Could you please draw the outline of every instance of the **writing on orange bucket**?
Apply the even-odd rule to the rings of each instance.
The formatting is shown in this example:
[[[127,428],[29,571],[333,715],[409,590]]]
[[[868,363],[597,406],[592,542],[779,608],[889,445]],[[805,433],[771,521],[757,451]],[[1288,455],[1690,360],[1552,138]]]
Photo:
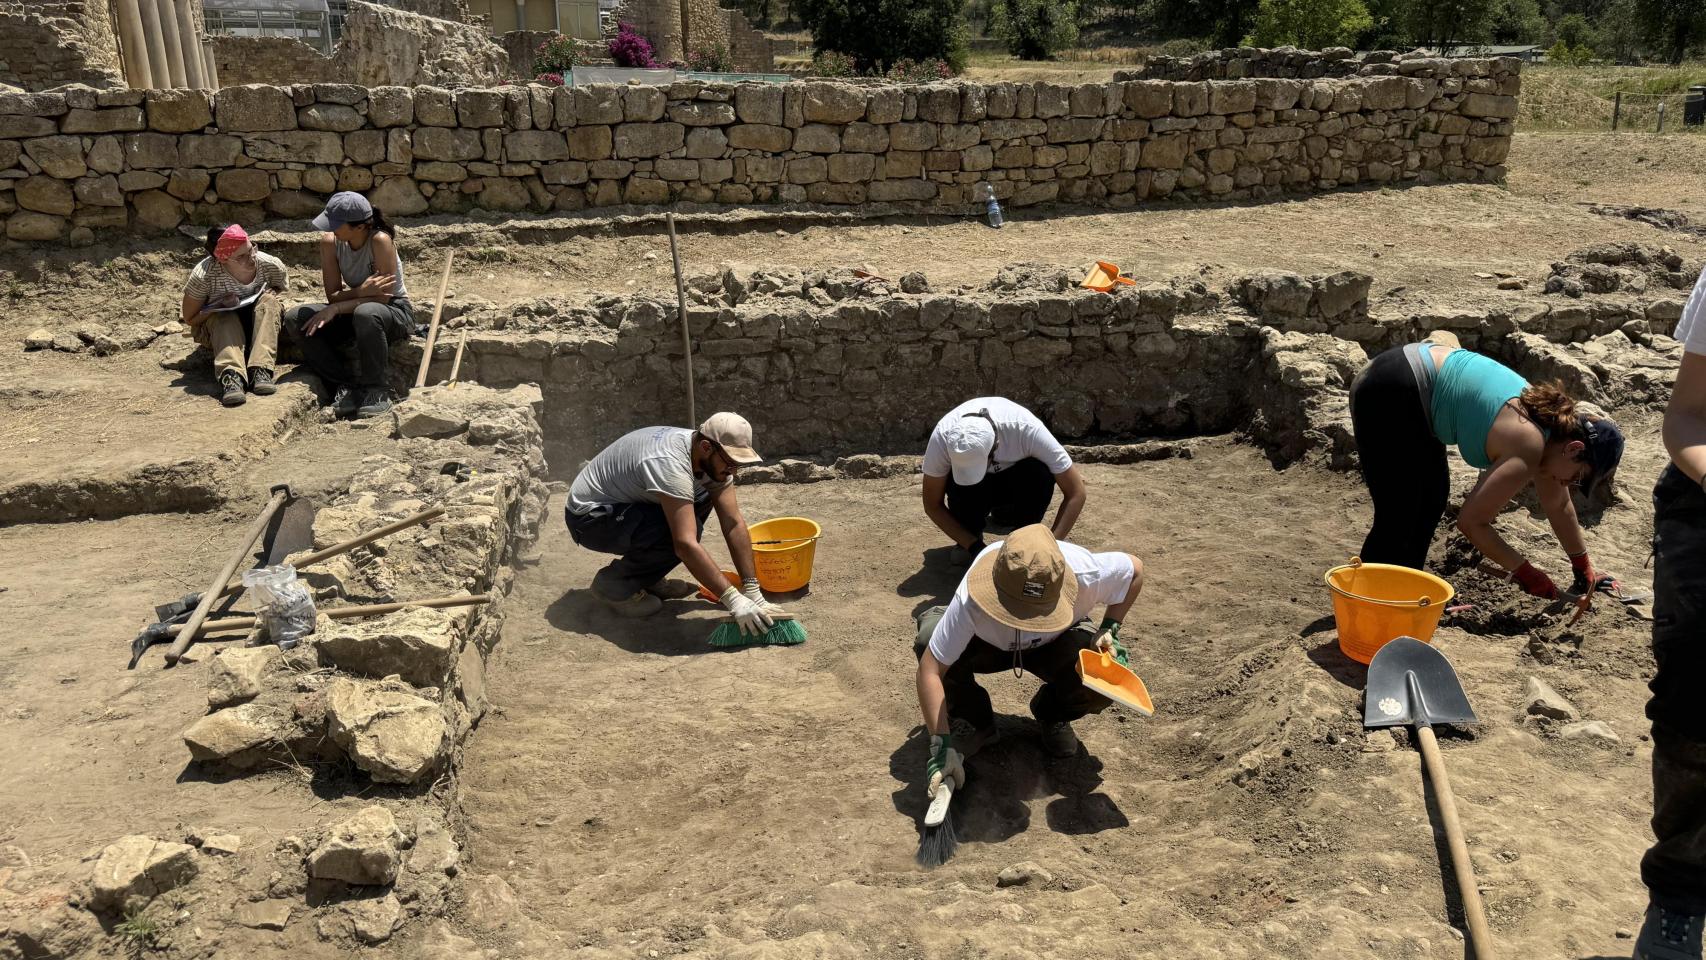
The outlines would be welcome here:
[[[1400,636],[1411,636],[1423,642],[1430,642],[1446,606],[1455,594],[1450,584],[1431,574],[1403,566],[1365,563],[1355,558],[1349,564],[1330,569],[1324,578],[1332,595],[1340,648],[1349,658],[1368,665],[1382,645]]]

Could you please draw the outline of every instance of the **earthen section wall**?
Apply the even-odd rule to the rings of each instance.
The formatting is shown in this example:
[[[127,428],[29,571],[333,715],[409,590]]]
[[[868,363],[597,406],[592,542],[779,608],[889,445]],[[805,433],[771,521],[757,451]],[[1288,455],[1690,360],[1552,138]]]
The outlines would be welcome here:
[[[1125,208],[1153,200],[1261,199],[1359,184],[1502,181],[1516,107],[1516,60],[1451,63],[1445,75],[1205,82],[1132,81],[1069,87],[1047,84],[854,85],[823,82],[466,89],[330,84],[226,87],[211,97],[197,90],[0,96],[0,213],[13,240],[56,240],[75,227],[174,230],[180,223],[303,217],[337,189],[366,191],[389,214],[572,210],[620,204],[721,203],[895,204],[914,209],[967,210],[981,181],[1011,206],[1061,201]]]

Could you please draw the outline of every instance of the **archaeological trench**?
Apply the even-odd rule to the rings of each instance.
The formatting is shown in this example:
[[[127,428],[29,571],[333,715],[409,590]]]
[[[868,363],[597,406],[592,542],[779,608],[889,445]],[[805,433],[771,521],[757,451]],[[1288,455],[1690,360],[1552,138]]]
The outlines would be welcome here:
[[[1159,200],[1256,199],[1353,185],[1502,179],[1518,80],[1514,61],[1373,60],[1309,77],[1190,74],[1067,88],[1041,84],[866,86],[831,84],[460,90],[322,84],[199,91],[89,90],[0,95],[0,214],[13,241],[76,245],[108,230],[167,231],[188,223],[306,217],[335,189],[366,190],[394,216],[473,210],[545,213],[629,203],[846,203],[879,212],[955,208],[984,180],[1018,206],[1066,200],[1125,208]],[[506,595],[577,465],[623,429],[682,417],[683,347],[673,291],[489,302],[450,300],[427,383],[443,381],[465,332],[460,385],[411,392],[313,521],[316,548],[436,505],[444,517],[306,571],[322,607],[454,594],[488,594],[487,604],[319,623],[312,639],[288,651],[213,637],[201,646],[209,710],[181,734],[188,769],[238,783],[290,764],[338,763],[366,802],[260,851],[220,836],[127,836],[35,884],[60,896],[0,901],[0,958],[70,957],[107,950],[119,919],[161,897],[193,892],[231,923],[252,930],[302,929],[339,950],[411,941],[480,891],[463,858],[460,762],[487,709],[485,659],[503,639]],[[937,412],[975,394],[1002,394],[1034,409],[1085,463],[1119,463],[1192,456],[1192,437],[1230,433],[1257,446],[1276,467],[1356,468],[1346,400],[1350,380],[1374,352],[1444,329],[1534,379],[1557,379],[1611,411],[1664,400],[1680,353],[1670,334],[1699,267],[1660,247],[1610,244],[1584,250],[1457,313],[1371,308],[1369,275],[1257,272],[1217,287],[1190,276],[1098,293],[1079,288],[1080,266],[1027,262],[941,290],[916,273],[892,278],[782,264],[735,264],[689,272],[686,314],[700,407],[746,411],[779,461],[741,474],[742,483],[803,483],[908,475]],[[39,524],[217,508],[230,493],[233,466],[213,458],[121,477],[105,489],[39,476],[0,487],[0,524]],[[148,343],[144,325],[30,344],[39,349],[116,354]],[[393,385],[406,390],[420,356],[419,340],[394,355]],[[267,443],[320,416],[301,395]]]

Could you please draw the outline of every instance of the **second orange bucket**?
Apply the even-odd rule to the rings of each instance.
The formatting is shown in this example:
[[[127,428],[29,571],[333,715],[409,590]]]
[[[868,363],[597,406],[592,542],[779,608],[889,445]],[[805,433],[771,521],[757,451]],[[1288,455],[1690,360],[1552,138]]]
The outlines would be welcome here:
[[[1341,651],[1352,659],[1367,665],[1382,645],[1398,637],[1407,636],[1430,643],[1444,609],[1455,594],[1450,584],[1435,575],[1403,566],[1364,563],[1354,558],[1351,563],[1331,569],[1324,578],[1332,595]]]

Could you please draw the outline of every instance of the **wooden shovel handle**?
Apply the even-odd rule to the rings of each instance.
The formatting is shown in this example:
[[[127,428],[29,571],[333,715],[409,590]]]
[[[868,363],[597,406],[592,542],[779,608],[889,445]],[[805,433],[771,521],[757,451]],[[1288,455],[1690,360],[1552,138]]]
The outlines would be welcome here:
[[[1491,937],[1462,828],[1456,812],[1455,798],[1431,726],[1417,725],[1415,729],[1428,774],[1433,784],[1445,831],[1476,960],[1494,960]]]
[[[248,556],[255,543],[261,537],[274,514],[291,496],[288,486],[275,488],[267,504],[245,532],[242,539],[214,579],[212,586],[202,594],[188,621],[179,627],[174,628],[175,639],[165,656],[167,666],[175,665],[195,641],[214,603],[223,595],[221,587],[229,582],[238,568]]]

